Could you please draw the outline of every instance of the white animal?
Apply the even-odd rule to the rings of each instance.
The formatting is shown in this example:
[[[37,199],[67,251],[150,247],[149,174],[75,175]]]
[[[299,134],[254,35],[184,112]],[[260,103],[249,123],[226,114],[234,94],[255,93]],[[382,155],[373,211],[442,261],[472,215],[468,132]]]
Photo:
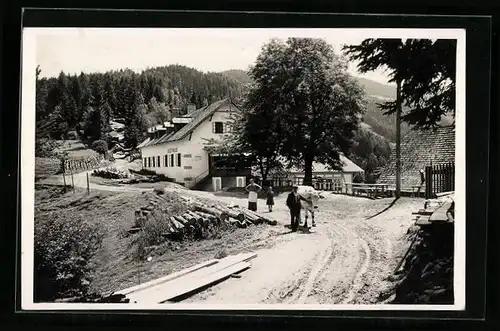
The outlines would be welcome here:
[[[311,215],[312,223],[313,228],[316,226],[315,221],[315,212],[318,208],[318,201],[324,197],[320,192],[315,190],[313,187],[309,186],[302,185],[298,187],[297,193],[304,199],[301,199],[302,208],[304,211],[305,221],[304,226],[307,226],[308,216]]]

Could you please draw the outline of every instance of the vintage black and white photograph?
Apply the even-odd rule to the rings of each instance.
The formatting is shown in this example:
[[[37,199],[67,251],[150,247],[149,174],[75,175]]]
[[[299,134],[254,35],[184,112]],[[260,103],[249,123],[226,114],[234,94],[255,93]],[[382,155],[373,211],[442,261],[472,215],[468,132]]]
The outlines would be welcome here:
[[[78,28],[27,28],[23,29],[22,103],[22,309],[281,309],[344,309],[465,310],[465,34],[464,30],[414,29]]]

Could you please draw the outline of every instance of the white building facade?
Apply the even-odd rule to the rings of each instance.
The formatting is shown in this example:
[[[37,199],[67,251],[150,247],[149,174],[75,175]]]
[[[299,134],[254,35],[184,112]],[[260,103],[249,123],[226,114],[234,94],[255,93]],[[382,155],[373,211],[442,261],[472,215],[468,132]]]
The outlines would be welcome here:
[[[197,110],[193,110],[187,114],[173,119],[171,123],[160,128],[155,132],[150,132],[150,137],[138,146],[141,151],[143,167],[162,174],[187,187],[192,188],[198,185],[203,185],[202,189],[216,191],[228,186],[236,187],[242,187],[246,185],[247,178],[250,174],[250,170],[244,169],[222,171],[222,169],[215,169],[213,165],[213,156],[207,151],[207,147],[212,147],[222,140],[231,139],[231,127],[233,116],[238,110],[237,106],[227,98]]]

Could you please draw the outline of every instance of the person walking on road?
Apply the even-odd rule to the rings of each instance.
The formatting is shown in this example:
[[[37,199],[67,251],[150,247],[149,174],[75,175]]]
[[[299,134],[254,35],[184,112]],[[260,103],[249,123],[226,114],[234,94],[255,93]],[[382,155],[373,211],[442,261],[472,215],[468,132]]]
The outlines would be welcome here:
[[[248,192],[248,209],[252,211],[257,211],[257,207],[258,193],[259,192],[261,191],[262,187],[254,182],[254,178],[250,179],[250,184],[246,186],[245,190]]]
[[[300,214],[302,206],[301,203],[301,198],[299,194],[298,193],[298,188],[297,186],[293,186],[292,192],[290,192],[287,198],[286,203],[290,211],[291,221],[291,231],[296,232],[299,226],[300,220]]]
[[[273,207],[274,203],[274,194],[272,186],[269,186],[268,190],[267,191],[267,205],[270,213],[271,212],[272,212]]]

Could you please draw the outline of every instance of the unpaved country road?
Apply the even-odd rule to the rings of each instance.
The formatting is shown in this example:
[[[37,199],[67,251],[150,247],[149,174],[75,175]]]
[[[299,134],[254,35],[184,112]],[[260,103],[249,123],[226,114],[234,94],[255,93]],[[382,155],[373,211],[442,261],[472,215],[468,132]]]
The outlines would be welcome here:
[[[189,298],[184,302],[197,303],[209,303],[256,304],[260,303],[317,304],[365,304],[381,302],[379,296],[391,284],[385,280],[393,271],[408,244],[403,238],[411,224],[411,212],[421,206],[421,201],[414,199],[401,199],[392,207],[382,214],[369,220],[367,218],[388,206],[393,199],[387,199],[374,201],[363,198],[326,194],[326,198],[319,203],[319,209],[316,215],[317,226],[312,233],[291,233],[281,225],[282,233],[276,234],[280,237],[271,248],[255,251],[258,255],[252,262],[252,267],[241,274],[241,278],[231,278]],[[275,209],[271,215],[283,224],[288,223],[288,213],[285,206],[285,196],[281,196],[276,199]],[[261,201],[261,209],[266,208]]]
[[[391,203],[392,199],[374,200],[326,193],[324,199],[319,202],[316,217],[317,227],[310,233],[292,233],[283,226],[289,223],[289,214],[285,204],[286,193],[275,198],[276,204],[273,213],[265,213],[265,201],[259,201],[259,211],[278,221],[278,226],[263,228],[262,242],[273,243],[270,248],[256,250],[258,256],[252,260],[252,267],[241,274],[241,278],[230,278],[183,301],[194,303],[254,304],[265,303],[314,304],[362,304],[377,303],[382,300],[378,297],[391,285],[386,280],[391,274],[409,244],[403,237],[412,223],[411,212],[418,209],[422,203],[419,199],[402,198],[385,212],[371,219],[366,218],[380,212]],[[198,196],[246,206],[246,199],[214,196],[211,192],[191,191],[168,186],[166,190],[176,190],[184,195]],[[151,188],[139,188],[127,186],[110,186],[91,183],[91,189],[121,192],[132,191],[150,191]],[[74,174],[75,186],[86,188],[86,173]]]

